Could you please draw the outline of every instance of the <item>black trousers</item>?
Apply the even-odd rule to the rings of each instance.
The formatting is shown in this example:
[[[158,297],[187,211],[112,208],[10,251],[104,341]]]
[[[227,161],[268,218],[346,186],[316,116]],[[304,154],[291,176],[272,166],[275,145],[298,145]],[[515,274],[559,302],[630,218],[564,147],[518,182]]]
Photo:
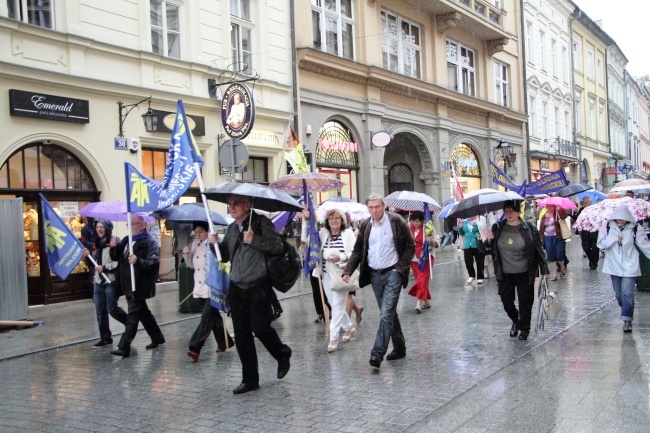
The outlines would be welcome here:
[[[591,232],[583,230],[580,233],[581,245],[583,250],[587,256],[589,263],[589,268],[596,268],[598,264],[599,258],[599,249],[597,248],[598,232]]]
[[[321,300],[321,294],[319,282],[319,278],[315,277],[310,273],[310,281],[312,289],[313,298],[315,309],[318,315],[324,316],[323,308],[323,304]],[[323,289],[323,294],[324,302],[327,308],[331,311],[331,308],[324,290]]]
[[[273,357],[279,361],[291,356],[291,349],[281,341],[275,329],[271,326],[272,316],[271,300],[269,294],[270,282],[266,281],[259,285],[248,289],[242,289],[231,281],[228,296],[230,303],[234,331],[237,341],[236,346],[242,367],[242,383],[259,384],[258,364],[254,336],[258,338]]]
[[[153,342],[163,343],[165,339],[157,323],[155,318],[149,309],[145,299],[137,299],[129,298],[127,320],[125,326],[125,330],[119,342],[118,347],[126,352],[130,352],[131,344],[136,335],[139,321],[141,322],[145,330]]]
[[[503,278],[498,284],[500,297],[505,311],[514,324],[515,322],[519,330],[529,332],[530,328],[532,308],[534,303],[534,284],[528,283],[528,272],[511,274],[504,273]],[[515,305],[515,293],[519,303],[519,311]]]
[[[211,332],[214,336],[219,349],[226,350],[225,327],[223,317],[218,310],[212,307],[209,300],[201,298],[203,305],[202,313],[200,321],[189,342],[189,349],[196,352],[200,352]],[[228,335],[228,347],[231,347],[235,344],[230,335]]]
[[[467,270],[470,277],[480,279],[484,279],[484,254],[479,253],[478,248],[468,248],[463,250],[464,254],[464,259]],[[474,268],[474,261],[476,261],[477,268],[475,272]]]

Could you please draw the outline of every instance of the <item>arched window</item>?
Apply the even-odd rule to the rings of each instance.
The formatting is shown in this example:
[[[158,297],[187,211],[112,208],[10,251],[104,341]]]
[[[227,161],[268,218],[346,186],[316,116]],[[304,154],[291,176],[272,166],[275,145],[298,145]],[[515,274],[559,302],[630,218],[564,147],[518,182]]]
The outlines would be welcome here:
[[[388,182],[389,194],[398,191],[413,191],[413,171],[407,164],[399,163],[394,165],[389,169],[388,178]]]
[[[354,140],[351,133],[347,127],[338,121],[329,121],[324,123],[319,132],[318,139],[318,144],[316,148],[316,158],[317,166],[342,168],[359,169],[358,149],[358,145]]]
[[[53,144],[36,143],[24,146],[9,157],[7,161],[0,168],[0,188],[15,189],[43,189],[66,190],[79,190],[88,191],[96,189],[94,181],[81,161],[75,156],[61,147]]]
[[[457,177],[481,177],[481,172],[477,156],[470,146],[461,142],[455,147],[451,153],[450,158],[455,168]]]

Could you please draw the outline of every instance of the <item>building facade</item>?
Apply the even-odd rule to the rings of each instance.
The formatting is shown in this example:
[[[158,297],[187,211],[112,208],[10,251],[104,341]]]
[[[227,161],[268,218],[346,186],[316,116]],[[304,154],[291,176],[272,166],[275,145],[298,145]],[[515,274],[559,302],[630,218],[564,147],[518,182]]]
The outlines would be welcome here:
[[[43,240],[39,240],[40,205],[37,199],[39,191],[64,213],[72,229],[78,234],[82,223],[71,215],[92,200],[125,200],[124,162],[129,162],[151,178],[162,179],[170,135],[167,116],[174,113],[180,98],[194,124],[194,135],[204,157],[203,177],[207,187],[227,180],[218,161],[219,147],[225,139],[219,104],[228,82],[245,80],[254,97],[256,113],[253,131],[245,140],[250,156],[247,171],[235,177],[268,183],[285,170],[283,144],[288,126],[294,117],[293,78],[289,0],[267,3],[248,0],[213,0],[197,2],[174,0],[87,2],[76,0],[40,3],[9,0],[0,4],[0,92],[6,100],[0,107],[0,128],[5,132],[0,140],[0,197],[23,197],[30,304],[57,302],[89,296],[83,264],[65,282],[48,273]],[[150,106],[159,120],[158,132],[147,132],[139,116],[147,110],[147,102],[135,105],[151,96]],[[194,188],[187,200],[195,200],[198,191]],[[213,210],[226,211],[222,205]],[[118,100],[126,107],[118,109]],[[123,132],[124,140],[115,140]]]
[[[453,165],[466,191],[493,185],[489,162],[495,159],[495,148],[503,139],[510,144],[512,156],[506,160],[495,161],[519,182],[527,177],[524,142],[526,116],[524,106],[520,41],[521,34],[516,1],[409,1],[313,0],[309,2],[297,2],[295,15],[300,126],[298,135],[314,156],[315,170],[335,174],[350,185],[342,194],[362,200],[371,192],[388,193],[399,190],[416,190],[442,201],[450,197],[450,173]],[[378,131],[391,135],[390,142],[371,139]]]

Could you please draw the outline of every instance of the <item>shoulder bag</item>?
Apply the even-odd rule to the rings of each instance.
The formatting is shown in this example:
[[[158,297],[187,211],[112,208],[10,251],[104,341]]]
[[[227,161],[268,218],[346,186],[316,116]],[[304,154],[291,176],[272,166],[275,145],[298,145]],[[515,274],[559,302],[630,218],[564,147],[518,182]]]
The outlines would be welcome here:
[[[331,285],[331,291],[344,292],[355,291],[359,289],[359,271],[355,270],[352,275],[351,274],[349,284],[343,280],[343,268],[340,268],[337,263],[330,261],[326,261],[326,271],[329,276]]]
[[[558,221],[561,233],[561,237],[565,240],[567,240],[571,239],[572,235],[571,231],[568,224],[566,220],[560,219]]]

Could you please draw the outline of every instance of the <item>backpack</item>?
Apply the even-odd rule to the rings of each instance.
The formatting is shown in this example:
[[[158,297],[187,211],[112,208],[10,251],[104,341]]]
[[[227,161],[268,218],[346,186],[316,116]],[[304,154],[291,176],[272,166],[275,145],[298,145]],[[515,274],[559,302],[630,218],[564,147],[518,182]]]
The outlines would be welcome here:
[[[282,240],[284,247],[282,254],[274,255],[266,254],[265,258],[267,271],[272,285],[275,289],[283,293],[288,292],[293,286],[300,275],[302,267],[302,262],[297,250],[294,246],[287,242],[286,238],[283,235]]]

